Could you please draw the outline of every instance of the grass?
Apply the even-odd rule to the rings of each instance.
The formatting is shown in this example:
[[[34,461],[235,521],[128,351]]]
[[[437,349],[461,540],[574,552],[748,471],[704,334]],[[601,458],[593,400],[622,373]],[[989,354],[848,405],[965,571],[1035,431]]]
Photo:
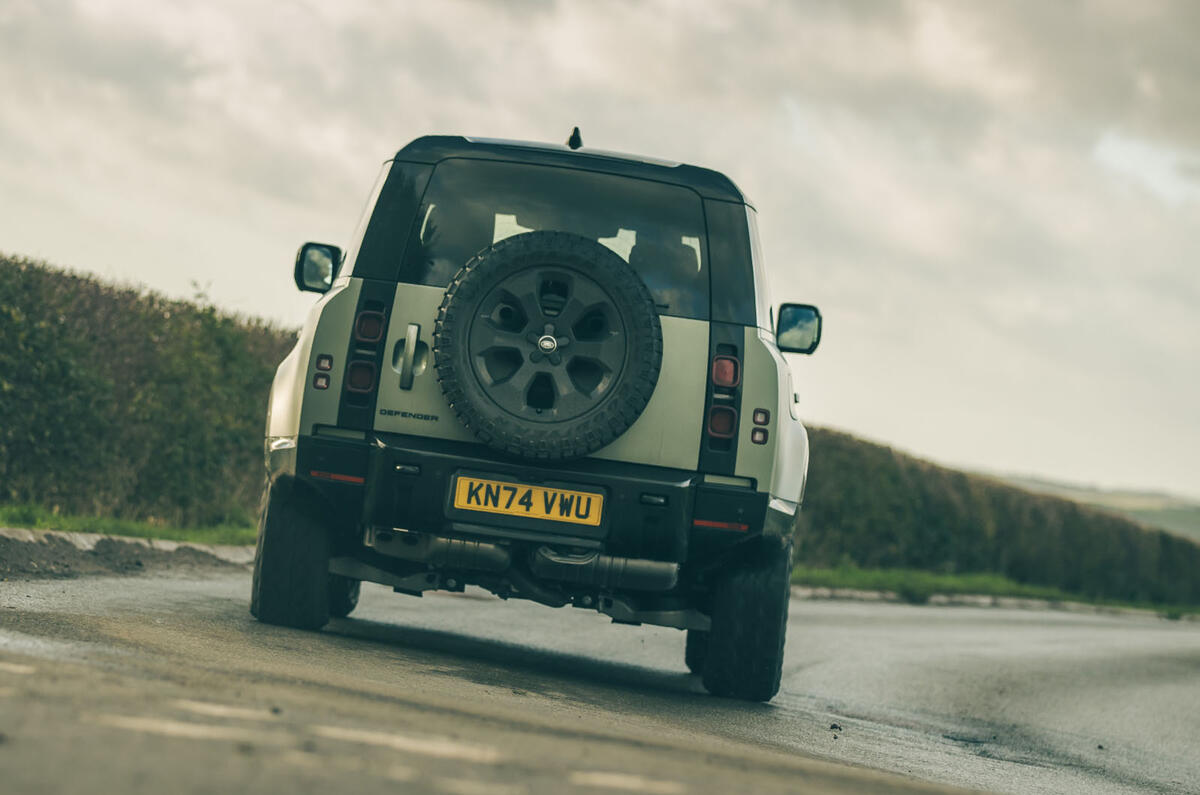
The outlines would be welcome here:
[[[58,513],[41,506],[22,504],[0,505],[0,526],[7,527],[94,533],[210,544],[251,545],[256,542],[256,530],[253,526],[230,525],[220,525],[208,527],[176,527],[157,523],[102,517],[81,516]]]
[[[1000,575],[984,573],[947,574],[911,569],[862,569],[854,567],[818,568],[800,565],[793,570],[792,583],[818,587],[894,592],[901,599],[914,604],[925,604],[932,595],[977,595],[1039,599],[1055,602],[1076,602],[1115,607],[1129,607],[1154,610],[1169,618],[1178,618],[1185,614],[1200,613],[1200,605],[1168,605],[1097,598],[1067,592],[1056,588],[1023,584]]]

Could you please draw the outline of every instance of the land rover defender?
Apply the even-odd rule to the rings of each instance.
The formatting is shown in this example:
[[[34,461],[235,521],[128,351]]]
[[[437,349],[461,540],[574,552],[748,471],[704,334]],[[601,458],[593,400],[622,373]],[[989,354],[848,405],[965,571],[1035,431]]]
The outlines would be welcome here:
[[[617,622],[686,629],[685,662],[712,694],[766,701],[779,689],[789,594],[793,524],[804,490],[809,451],[783,352],[812,353],[820,340],[821,314],[806,303],[771,307],[752,207],[727,176],[695,167],[569,146],[438,136],[415,139],[385,164],[350,248],[307,242],[296,255],[296,286],[321,294],[272,384],[266,427],[266,476],[250,611],[263,622],[313,630],[355,609],[361,580],[384,584],[405,595],[478,586],[499,596],[599,611]]]

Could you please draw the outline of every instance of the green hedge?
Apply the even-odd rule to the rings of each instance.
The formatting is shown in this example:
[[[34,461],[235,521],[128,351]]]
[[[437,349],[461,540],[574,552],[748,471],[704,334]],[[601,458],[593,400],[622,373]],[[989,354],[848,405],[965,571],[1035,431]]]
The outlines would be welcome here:
[[[228,316],[207,305],[168,300],[150,293],[105,284],[30,261],[0,256],[0,503],[186,527],[251,523],[262,482],[262,440],[266,398],[274,369],[292,345],[294,334],[255,320]],[[798,533],[799,561],[812,567],[908,568],[949,574],[996,573],[1021,583],[1052,587],[1093,598],[1200,605],[1200,545],[1065,500],[1034,495],[994,481],[939,467],[838,432],[813,428],[809,487]]]
[[[946,573],[996,573],[1021,583],[1054,587],[1090,597],[1129,601],[1183,604],[1200,604],[1200,546],[1164,532],[1146,529],[1131,521],[1058,498],[1036,495],[988,479],[940,467],[840,432],[811,428],[811,463],[805,503],[798,529],[798,559],[811,566],[856,566],[869,569],[907,568]]]
[[[129,288],[116,287],[27,260],[0,256],[0,502],[41,504],[67,512],[126,518],[188,526],[250,522],[261,486],[262,442],[266,398],[275,367],[290,347],[295,335],[258,321],[224,315],[212,307],[171,300]]]

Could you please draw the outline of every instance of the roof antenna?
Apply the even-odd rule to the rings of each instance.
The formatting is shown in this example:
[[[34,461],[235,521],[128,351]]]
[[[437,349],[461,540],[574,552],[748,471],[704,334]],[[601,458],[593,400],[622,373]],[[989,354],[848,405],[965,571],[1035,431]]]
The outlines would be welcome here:
[[[583,144],[579,127],[575,126],[570,136],[567,141],[567,146],[573,150],[579,149]]]

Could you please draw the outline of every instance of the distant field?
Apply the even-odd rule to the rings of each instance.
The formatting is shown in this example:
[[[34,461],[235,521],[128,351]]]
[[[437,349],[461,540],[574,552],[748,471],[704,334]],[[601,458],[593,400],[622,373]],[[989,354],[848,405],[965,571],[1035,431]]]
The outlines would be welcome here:
[[[1163,529],[1200,543],[1200,503],[1172,495],[1147,492],[1116,490],[1105,490],[1027,477],[1001,476],[997,478],[1027,491],[1059,497],[1112,512],[1149,526]]]

